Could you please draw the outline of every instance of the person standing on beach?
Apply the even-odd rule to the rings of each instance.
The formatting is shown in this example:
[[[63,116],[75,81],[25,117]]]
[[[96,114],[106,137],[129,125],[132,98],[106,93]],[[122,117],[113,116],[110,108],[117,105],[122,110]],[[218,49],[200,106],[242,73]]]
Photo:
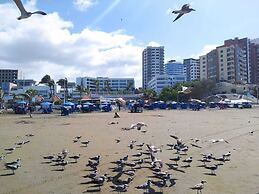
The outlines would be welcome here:
[[[30,104],[28,106],[28,112],[31,119],[32,117],[32,108]]]
[[[119,101],[115,102],[117,103],[118,110],[120,111],[121,109],[121,105]]]

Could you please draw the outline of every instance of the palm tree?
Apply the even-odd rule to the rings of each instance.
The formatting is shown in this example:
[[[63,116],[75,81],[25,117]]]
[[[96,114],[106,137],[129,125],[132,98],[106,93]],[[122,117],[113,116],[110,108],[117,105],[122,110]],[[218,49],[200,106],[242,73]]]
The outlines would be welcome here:
[[[154,100],[157,96],[156,92],[154,90],[150,89],[144,89],[143,92],[143,98],[146,100]]]
[[[99,92],[99,80],[94,80],[94,82],[96,89],[96,94],[100,93]]]
[[[109,94],[111,90],[110,83],[110,81],[108,80],[106,80],[104,81],[105,89],[107,92]]]
[[[65,96],[64,96],[66,100],[68,96],[68,82],[67,78],[63,79],[59,79],[56,83],[62,87],[63,89],[64,87]]]
[[[80,94],[80,98],[82,98],[82,94],[85,93],[89,94],[89,88],[85,88],[84,86],[78,85],[76,87],[77,92],[78,90]]]
[[[0,86],[0,109],[2,109],[3,102],[4,92]]]
[[[133,81],[129,81],[127,85],[126,90],[127,92],[135,90],[134,89],[133,85],[134,87],[134,82]]]
[[[52,78],[48,75],[45,75],[41,80],[39,83],[45,84],[49,86],[50,90],[50,99],[54,94],[54,87],[55,83],[53,79],[50,79]]]
[[[29,89],[25,91],[25,94],[20,94],[20,95],[25,97],[25,99],[26,97],[29,102],[30,105],[32,101],[32,98],[36,96],[38,93],[38,91],[33,89]]]

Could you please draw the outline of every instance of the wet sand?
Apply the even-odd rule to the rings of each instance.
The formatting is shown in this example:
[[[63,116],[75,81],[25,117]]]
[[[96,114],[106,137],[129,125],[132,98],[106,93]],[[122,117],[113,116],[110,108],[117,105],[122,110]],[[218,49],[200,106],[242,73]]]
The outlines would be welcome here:
[[[165,164],[162,169],[171,173],[173,178],[177,179],[174,186],[162,189],[163,193],[193,194],[197,193],[189,188],[205,179],[207,183],[203,191],[204,194],[254,194],[259,193],[259,108],[252,109],[202,110],[197,112],[188,110],[160,110],[134,114],[125,112],[120,112],[121,119],[113,119],[113,113],[72,114],[68,117],[62,117],[57,114],[46,115],[40,114],[34,114],[31,120],[28,115],[0,115],[0,154],[5,152],[4,148],[11,147],[28,133],[32,133],[36,136],[28,138],[31,142],[22,146],[6,156],[5,160],[0,161],[0,193],[21,194],[54,194],[85,193],[89,190],[91,185],[79,184],[86,181],[82,176],[89,173],[85,165],[90,157],[100,154],[101,158],[98,174],[116,175],[109,169],[115,165],[110,163],[126,155],[131,155],[139,152],[135,148],[131,150],[127,147],[132,139],[140,143],[146,143],[155,145],[161,148],[162,152],[158,153],[157,157],[167,163],[173,163],[168,159],[176,156],[175,151],[168,150],[166,144],[177,142],[168,135],[172,134],[180,137],[190,146],[191,138],[200,138],[199,148],[189,146],[188,155],[182,156],[182,160],[192,155],[193,161],[190,168],[181,168],[184,164],[179,162],[180,171],[170,170]],[[231,160],[223,165],[216,171],[216,176],[208,175],[210,171],[198,166],[203,164],[197,160],[201,158],[200,153],[212,153],[219,156],[231,150]],[[42,156],[59,152],[65,148],[69,150],[69,155],[82,154],[78,162],[67,164],[65,171],[59,171],[60,167],[44,163]],[[144,183],[152,173],[150,169],[144,168],[136,171],[133,182],[129,184],[128,193],[144,193],[134,187]],[[20,157],[22,161],[22,167],[16,171],[15,175],[9,175],[12,171],[4,169],[4,162],[15,160]],[[137,130],[124,131],[120,128],[127,127],[136,122],[145,122],[148,126],[145,134]],[[82,140],[90,140],[89,147],[81,147],[81,143],[73,143],[73,138],[78,135],[82,135]],[[106,182],[99,193],[112,193],[111,182]],[[224,138],[230,143],[221,142],[213,144],[208,140]],[[107,125],[112,121],[119,122],[119,124]],[[159,193],[160,189],[152,185],[155,191]],[[114,139],[120,138],[121,142],[117,144]],[[255,130],[253,135],[249,134],[249,130]],[[68,158],[69,163],[74,161]],[[122,179],[127,178],[124,174]],[[132,161],[132,156],[128,159]]]

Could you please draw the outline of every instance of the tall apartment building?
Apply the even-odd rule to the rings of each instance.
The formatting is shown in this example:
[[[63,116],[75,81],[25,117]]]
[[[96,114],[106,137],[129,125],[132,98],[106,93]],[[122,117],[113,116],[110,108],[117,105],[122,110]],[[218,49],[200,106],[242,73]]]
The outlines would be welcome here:
[[[187,81],[199,80],[200,78],[200,66],[199,59],[198,59],[188,58],[190,59],[185,59],[184,58],[183,63],[186,67],[186,77]]]
[[[213,80],[217,82],[219,81],[218,76],[218,59],[217,50],[215,49],[213,50],[207,54],[207,78],[211,80]]]
[[[185,78],[185,82],[186,80],[186,65],[182,63],[178,62],[177,62],[174,60],[170,60],[169,62],[165,63],[165,69],[164,71],[166,75],[175,76],[179,76],[177,75],[184,76]]]
[[[259,40],[258,38],[258,43],[256,42],[251,44],[250,50],[251,56],[251,83],[256,84],[258,85],[259,83]]]
[[[228,65],[232,66],[231,62],[233,63],[234,61],[234,80],[233,77],[232,75],[232,80],[229,82],[236,82],[251,83],[251,75],[250,77],[251,72],[250,53],[250,40],[247,38],[240,39],[236,38],[235,39],[231,39],[227,40],[224,41],[224,47],[227,47],[227,65]],[[232,73],[233,69],[229,71]]]
[[[150,80],[157,75],[161,75],[164,74],[164,48],[163,46],[155,47],[148,46],[142,53],[142,86],[145,90],[146,89]]]
[[[135,87],[135,83],[134,78],[117,78],[99,77],[95,78],[91,77],[79,77],[77,78],[76,79],[76,85],[80,85],[86,87],[84,88],[89,88],[89,90],[93,93],[108,93],[107,88],[109,91],[110,92],[116,92],[126,90],[130,93],[131,93],[134,91]]]
[[[207,55],[204,55],[199,57],[200,69],[200,80],[204,80],[208,79],[207,70]]]
[[[10,69],[0,69],[0,83],[16,83],[16,81],[18,78],[18,70]]]
[[[201,75],[200,79],[209,79],[214,80],[217,82],[222,81],[226,81],[232,83],[240,82],[243,83],[251,83],[251,72],[253,71],[251,67],[250,41],[246,38],[240,39],[236,38],[234,39],[224,40],[224,45],[218,47],[210,52],[205,56],[200,56],[200,71]]]
[[[158,94],[160,94],[161,90],[166,87],[171,87],[175,85],[175,84],[179,82],[183,82],[186,81],[186,77],[182,75],[172,75],[164,74],[162,75],[157,75],[151,79],[148,83],[148,88],[152,89]]]

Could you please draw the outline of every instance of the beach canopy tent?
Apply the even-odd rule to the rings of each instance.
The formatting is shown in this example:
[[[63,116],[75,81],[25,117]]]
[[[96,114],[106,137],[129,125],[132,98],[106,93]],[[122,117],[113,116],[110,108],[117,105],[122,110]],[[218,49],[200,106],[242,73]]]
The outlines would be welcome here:
[[[48,114],[50,113],[53,112],[52,107],[52,103],[48,102],[43,102],[39,105],[41,106],[39,110],[40,110],[44,111],[41,113]]]
[[[96,108],[96,107],[93,103],[87,102],[86,102],[82,104],[81,107],[81,111],[85,113],[86,112],[91,112],[95,110]]]
[[[167,103],[167,108],[170,109],[177,109],[177,102],[173,101]]]
[[[184,102],[180,103],[181,110],[182,109],[187,109],[188,107],[188,103],[182,103]]]
[[[217,107],[217,103],[213,102],[209,102],[209,108],[216,108]]]
[[[236,108],[250,108],[253,106],[251,105],[252,101],[244,99],[239,99],[237,100],[231,100],[230,105],[231,107]]]
[[[220,109],[224,109],[229,107],[230,101],[231,100],[226,99],[224,100],[222,100],[217,103],[217,104]]]
[[[206,103],[201,101],[202,100],[196,99],[191,99],[189,102],[189,108],[193,110],[198,110],[202,108],[204,108],[205,110],[206,106]]]
[[[28,103],[25,101],[19,101],[15,102],[13,109],[16,114],[26,114],[28,110]]]
[[[69,107],[67,106],[62,106],[61,109],[61,116],[68,116],[70,112]]]
[[[108,112],[110,112],[112,110],[111,103],[107,102],[102,102],[104,103],[101,103],[100,107],[101,111]]]
[[[70,113],[75,112],[76,108],[76,107],[75,103],[70,102],[66,102],[62,104],[62,107],[64,107],[68,110],[69,110]]]
[[[144,102],[142,101],[131,101],[128,106],[128,110],[129,109],[131,113],[139,113],[143,112]]]
[[[167,107],[166,103],[163,101],[155,101],[153,104],[154,108],[162,109],[166,109]]]

